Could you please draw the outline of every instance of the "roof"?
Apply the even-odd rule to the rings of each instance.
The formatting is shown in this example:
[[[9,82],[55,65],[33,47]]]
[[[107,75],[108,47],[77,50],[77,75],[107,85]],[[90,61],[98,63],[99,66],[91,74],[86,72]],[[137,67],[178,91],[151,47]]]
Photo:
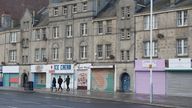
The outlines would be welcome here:
[[[111,0],[105,7],[105,8],[100,11],[100,13],[94,18],[102,18],[115,17],[117,12],[117,8],[116,10],[117,6],[117,2],[120,0]]]
[[[192,5],[192,0],[179,0],[179,2],[174,5],[172,5],[170,4],[170,0],[155,0],[154,3],[153,7],[153,11],[163,11],[176,9],[180,8],[191,7]],[[148,6],[139,12],[137,13],[146,13],[150,11],[150,3]]]
[[[47,7],[49,3],[49,0],[0,0],[0,15],[4,13],[10,14],[14,20],[20,20],[24,13],[27,8],[31,11],[37,11],[44,7]]]

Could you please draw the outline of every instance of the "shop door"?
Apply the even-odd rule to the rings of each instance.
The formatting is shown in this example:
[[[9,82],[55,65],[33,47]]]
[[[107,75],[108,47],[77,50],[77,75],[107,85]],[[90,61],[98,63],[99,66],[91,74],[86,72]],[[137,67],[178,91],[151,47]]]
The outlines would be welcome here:
[[[10,78],[9,74],[5,73],[3,75],[3,86],[7,87],[11,86],[9,84],[9,76]]]
[[[34,88],[45,88],[46,86],[46,74],[44,73],[35,73],[34,78]]]

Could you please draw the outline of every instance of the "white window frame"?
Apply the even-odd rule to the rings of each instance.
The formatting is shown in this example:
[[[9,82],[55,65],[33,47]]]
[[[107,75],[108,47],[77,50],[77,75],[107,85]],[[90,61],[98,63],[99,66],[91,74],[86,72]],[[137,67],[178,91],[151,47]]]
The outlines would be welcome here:
[[[130,18],[130,6],[127,6],[126,8],[127,18]]]
[[[125,30],[124,29],[120,29],[120,31],[121,39],[125,39]]]
[[[68,38],[72,37],[72,25],[66,25],[66,34]]]
[[[112,20],[108,20],[106,21],[107,25],[107,29],[106,33],[109,34],[113,33],[112,32]]]
[[[130,39],[131,35],[131,33],[130,29],[126,29],[127,35],[127,39]]]
[[[144,30],[150,30],[150,15],[146,15],[145,17],[144,15]],[[152,29],[157,29],[158,28],[158,24],[157,15],[153,15],[152,22]]]
[[[59,27],[57,26],[58,27],[53,27],[53,38],[58,38],[59,36]]]
[[[52,54],[53,60],[58,60],[59,58],[59,48],[53,48],[52,50]]]
[[[17,32],[11,32],[10,35],[10,43],[16,43],[17,39]]]
[[[88,54],[87,50],[87,46],[80,46],[80,58],[83,59],[87,59],[87,52]]]
[[[125,57],[124,50],[121,50],[121,60],[124,61],[125,59]]]
[[[36,29],[35,32],[35,34],[36,40],[40,40],[40,29]]]
[[[98,59],[102,59],[103,57],[103,45],[97,45],[97,57]]]
[[[87,27],[87,23],[82,23],[80,24],[81,34],[83,36],[87,36],[88,28]]]
[[[66,47],[66,59],[68,60],[72,60],[72,47]]]
[[[58,7],[54,7],[53,10],[53,14],[54,16],[58,16],[59,14],[59,8]]]
[[[126,50],[126,58],[128,62],[130,59],[130,51],[128,50]]]
[[[111,54],[112,54],[112,45],[110,44],[106,44],[105,47],[106,52],[105,55],[106,59],[109,59]]]
[[[68,13],[68,7],[67,6],[63,6],[63,15],[67,15]]]
[[[121,19],[125,19],[125,7],[121,7]]]
[[[72,8],[72,12],[75,13],[77,13],[77,4],[73,4]]]
[[[86,0],[84,3],[83,1],[83,5],[82,9],[83,11],[87,11],[88,6],[88,2]]]
[[[16,50],[10,50],[9,53],[9,58],[10,62],[16,62],[17,55]]]
[[[151,42],[148,41],[144,42],[144,57],[150,57],[150,43]],[[158,55],[158,50],[157,52],[158,48],[157,41],[153,41],[152,44],[152,55],[153,57],[157,57]]]
[[[177,39],[177,47],[176,45],[177,49],[176,47],[177,51],[177,56],[187,56],[188,54],[188,40],[186,39]]]
[[[183,11],[178,11],[177,14],[177,25],[178,27],[187,26],[188,24],[188,11],[186,10],[181,10]]]
[[[103,34],[104,30],[103,32],[103,21],[98,21],[98,34]]]
[[[46,48],[41,48],[41,59],[42,61],[45,57],[46,59]]]
[[[37,48],[35,50],[35,61],[40,61],[40,50],[41,49]]]

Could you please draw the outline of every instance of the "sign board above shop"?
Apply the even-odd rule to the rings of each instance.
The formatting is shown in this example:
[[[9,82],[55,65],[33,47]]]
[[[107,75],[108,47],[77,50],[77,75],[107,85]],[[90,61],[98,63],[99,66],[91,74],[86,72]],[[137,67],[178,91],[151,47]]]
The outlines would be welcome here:
[[[72,64],[51,64],[53,65],[49,65],[49,72],[52,73],[74,73],[74,65]]]
[[[176,59],[169,59],[169,68],[176,68],[180,69],[191,68],[191,58],[178,58]]]
[[[2,71],[4,73],[19,73],[19,66],[3,66]]]

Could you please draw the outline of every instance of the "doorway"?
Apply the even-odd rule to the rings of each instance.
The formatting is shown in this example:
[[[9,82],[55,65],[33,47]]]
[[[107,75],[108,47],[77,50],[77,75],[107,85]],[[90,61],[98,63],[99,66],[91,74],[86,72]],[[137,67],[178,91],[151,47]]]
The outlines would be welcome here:
[[[27,85],[28,79],[28,75],[25,73],[23,73],[22,76],[22,87],[25,87]]]
[[[121,76],[121,88],[122,92],[129,92],[130,88],[130,77],[128,73],[123,73]]]

